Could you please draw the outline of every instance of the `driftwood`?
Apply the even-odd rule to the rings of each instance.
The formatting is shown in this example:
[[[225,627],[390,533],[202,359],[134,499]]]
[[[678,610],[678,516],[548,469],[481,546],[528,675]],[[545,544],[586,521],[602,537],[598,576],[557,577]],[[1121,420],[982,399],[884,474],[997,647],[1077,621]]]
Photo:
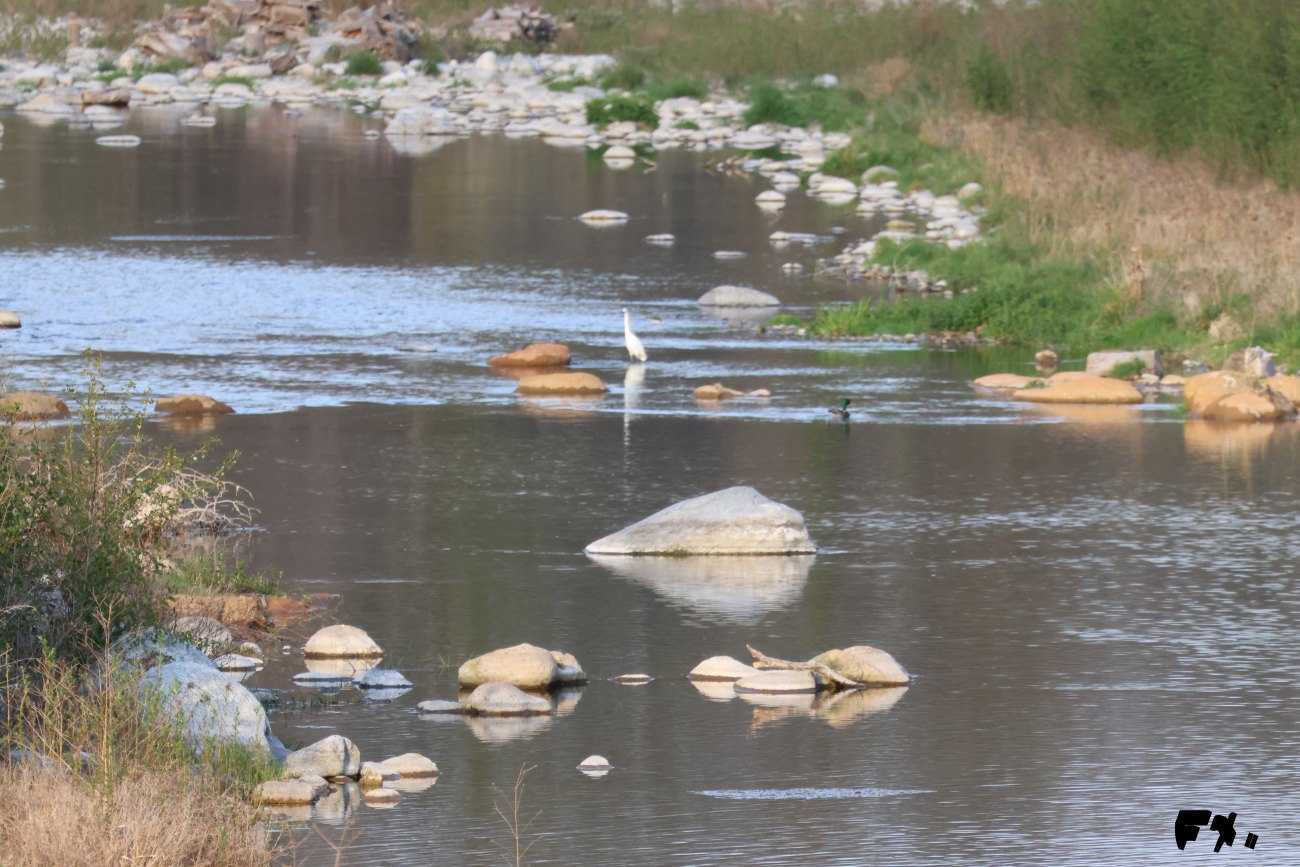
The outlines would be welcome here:
[[[815,672],[838,687],[846,689],[855,689],[867,686],[867,684],[849,678],[821,663],[811,662],[797,662],[778,659],[770,657],[751,646],[747,645],[747,649],[754,658],[754,667],[763,670],[780,670],[811,671]]]

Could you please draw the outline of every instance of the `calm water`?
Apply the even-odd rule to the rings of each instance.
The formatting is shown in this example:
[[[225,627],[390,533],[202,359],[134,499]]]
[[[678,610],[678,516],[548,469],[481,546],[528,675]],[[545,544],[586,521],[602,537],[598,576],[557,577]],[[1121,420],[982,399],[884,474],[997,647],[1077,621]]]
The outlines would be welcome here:
[[[0,169],[0,305],[24,315],[24,329],[0,337],[6,379],[15,386],[73,385],[87,345],[105,353],[105,376],[162,393],[208,390],[242,412],[199,428],[159,424],[160,440],[191,446],[214,434],[242,455],[234,477],[255,493],[260,525],[244,547],[253,567],[282,569],[289,589],[342,593],[337,619],[366,628],[417,687],[389,704],[366,704],[351,690],[322,703],[289,681],[304,662],[286,654],[248,683],[285,689],[295,708],[272,716],[277,735],[294,746],[340,731],[372,759],[415,750],[438,761],[444,775],[392,809],[356,808],[341,794],[321,808],[317,826],[355,864],[498,864],[510,834],[494,810],[526,765],[529,863],[598,865],[1183,863],[1219,857],[1265,864],[1295,863],[1300,749],[1297,540],[1300,445],[1295,428],[1222,428],[1177,420],[1166,407],[1041,411],[975,397],[965,383],[980,372],[1025,366],[1023,354],[799,341],[758,334],[703,315],[691,301],[716,282],[746,282],[775,293],[797,310],[867,290],[780,276],[777,264],[830,254],[843,238],[810,250],[772,250],[765,237],[776,228],[859,238],[868,227],[850,212],[796,198],[777,219],[754,208],[755,183],[702,170],[697,157],[663,153],[655,173],[615,173],[577,153],[499,137],[459,141],[416,159],[360,135],[369,121],[330,113],[229,112],[215,129],[183,129],[162,111],[136,114],[124,130],[146,140],[133,152],[96,148],[91,132],[36,126],[7,113]],[[594,561],[580,553],[586,543],[683,497],[743,482],[803,511],[822,554],[781,562]],[[889,649],[918,677],[912,688],[851,695],[838,702],[751,700],[701,693],[683,675],[706,655],[744,656],[747,643],[788,659],[862,642]],[[556,717],[523,722],[420,718],[417,701],[455,696],[455,667],[469,655],[524,641],[576,653],[594,682],[562,698]],[[522,400],[481,361],[534,339],[563,339],[612,392],[592,403]],[[1210,831],[1179,853],[1171,829],[1179,808],[1236,811],[1237,845],[1215,857]],[[713,380],[775,392],[771,402],[697,407],[689,389]],[[628,305],[651,355],[644,369],[623,364],[620,307]],[[628,226],[597,231],[570,219],[594,206],[629,211]],[[334,863],[334,851],[302,822],[299,863]],[[824,423],[822,409],[846,395],[865,406],[849,425]],[[616,770],[592,780],[573,767],[592,752],[608,756]],[[604,679],[639,670],[659,678],[649,686],[619,686]],[[675,232],[673,249],[645,246],[644,234]],[[717,249],[748,251],[742,261],[713,260]]]

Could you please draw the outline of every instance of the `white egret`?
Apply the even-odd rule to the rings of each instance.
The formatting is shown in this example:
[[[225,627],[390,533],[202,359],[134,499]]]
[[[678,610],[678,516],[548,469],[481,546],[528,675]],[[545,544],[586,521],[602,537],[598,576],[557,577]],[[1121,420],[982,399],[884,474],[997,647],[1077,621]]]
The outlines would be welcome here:
[[[644,362],[647,358],[646,352],[643,343],[632,330],[630,324],[630,315],[627,308],[623,308],[625,331],[625,344],[630,357],[634,360]]]

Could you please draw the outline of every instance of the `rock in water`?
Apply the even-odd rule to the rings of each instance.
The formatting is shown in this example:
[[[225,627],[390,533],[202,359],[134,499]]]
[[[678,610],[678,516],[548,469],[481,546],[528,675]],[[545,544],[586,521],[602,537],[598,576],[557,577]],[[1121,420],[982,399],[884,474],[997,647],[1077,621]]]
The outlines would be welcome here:
[[[1135,351],[1115,350],[1104,350],[1088,354],[1086,362],[1086,372],[1098,376],[1106,376],[1117,366],[1123,364],[1140,363],[1142,372],[1153,373],[1158,376],[1163,375],[1163,362],[1159,350],[1139,350]]]
[[[738,679],[735,683],[735,692],[742,693],[787,694],[816,693],[822,683],[813,671],[766,670]]]
[[[592,374],[584,372],[537,374],[523,377],[517,384],[516,391],[521,394],[542,395],[592,395],[606,393],[607,387],[599,378]]]
[[[312,774],[326,778],[346,776],[355,777],[361,770],[361,757],[359,749],[347,738],[340,735],[332,735],[292,753],[285,761],[286,772],[303,775]]]
[[[728,656],[714,656],[703,661],[693,669],[688,676],[690,680],[705,681],[735,681],[758,673],[759,669]]]
[[[0,328],[17,328],[21,327],[21,319],[16,313],[6,310],[0,310]],[[3,184],[0,184],[1,189]]]
[[[200,394],[180,394],[158,400],[155,406],[155,411],[176,414],[227,414],[235,412],[230,406],[209,396]]]
[[[1143,396],[1134,386],[1121,380],[1085,374],[1080,378],[1059,382],[1049,381],[1045,388],[1028,388],[1014,392],[1012,396],[1015,400],[1039,403],[1088,404],[1134,404],[1142,402]]]
[[[253,803],[257,805],[266,805],[301,806],[313,804],[317,799],[316,791],[310,783],[298,780],[265,781],[255,789],[252,796]]]
[[[15,421],[35,421],[68,418],[71,412],[62,400],[54,396],[36,392],[19,391],[0,394],[0,419]]]
[[[319,629],[307,642],[304,648],[306,658],[349,658],[382,657],[383,651],[364,631],[358,628],[342,624],[339,624]]]
[[[779,299],[768,293],[748,287],[725,285],[721,285],[710,290],[697,300],[697,304],[704,306],[733,307],[767,307],[780,305]]]
[[[549,701],[529,694],[508,683],[488,683],[476,688],[467,699],[466,704],[472,713],[484,715],[501,716],[517,716],[550,714],[552,709]]]
[[[406,753],[384,760],[381,764],[400,774],[403,778],[414,777],[431,777],[439,775],[440,771],[436,763],[424,756],[416,753]]]
[[[488,364],[492,366],[549,367],[564,366],[571,363],[571,350],[567,345],[552,343],[529,344],[521,350],[490,358]]]
[[[469,660],[461,666],[458,673],[460,685],[466,689],[490,683],[507,683],[522,689],[535,690],[547,689],[560,678],[560,665],[550,651],[525,643],[508,648],[497,650]]]
[[[649,555],[683,555],[810,554],[817,550],[807,531],[802,515],[792,508],[772,501],[751,487],[737,486],[684,501],[590,544],[585,551],[591,554]]]
[[[902,686],[910,683],[912,677],[891,654],[873,647],[863,645],[842,649],[830,650],[809,661],[823,664],[840,674],[859,682],[879,686]]]

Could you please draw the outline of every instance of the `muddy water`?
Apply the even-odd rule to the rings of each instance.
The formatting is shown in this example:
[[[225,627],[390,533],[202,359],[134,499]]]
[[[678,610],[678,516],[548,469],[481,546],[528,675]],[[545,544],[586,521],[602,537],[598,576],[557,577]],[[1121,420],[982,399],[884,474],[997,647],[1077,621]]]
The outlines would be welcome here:
[[[343,791],[322,808],[317,827],[354,864],[495,864],[514,842],[495,810],[526,765],[529,864],[1178,863],[1213,853],[1210,831],[1179,853],[1171,829],[1179,808],[1236,811],[1237,844],[1221,857],[1291,864],[1300,841],[1293,809],[1300,772],[1296,562],[1300,444],[1294,429],[1221,428],[1178,420],[1165,408],[1036,411],[975,397],[964,384],[973,374],[1025,364],[1016,354],[805,342],[757,334],[705,316],[689,301],[716,282],[753,282],[798,308],[865,290],[778,277],[777,263],[813,254],[769,249],[772,229],[858,236],[868,228],[849,213],[796,199],[775,221],[753,208],[751,183],[703,172],[694,156],[663,154],[656,173],[614,173],[576,153],[495,137],[456,142],[414,160],[360,136],[368,120],[333,115],[233,114],[212,130],[182,130],[163,112],[132,118],[140,150],[104,152],[83,133],[8,117],[0,165],[0,304],[25,316],[21,333],[1,335],[7,379],[21,385],[74,383],[84,345],[104,351],[107,377],[164,392],[205,389],[238,405],[241,414],[196,428],[159,424],[159,439],[187,446],[214,434],[242,455],[235,474],[262,510],[244,551],[254,567],[282,569],[289,589],[342,593],[341,619],[369,630],[416,688],[388,703],[367,702],[354,690],[327,697],[291,686],[304,661],[282,654],[248,683],[286,690],[273,727],[292,746],[340,731],[375,758],[416,750],[437,760],[444,775],[390,810],[355,805]],[[789,563],[599,562],[580,554],[585,543],[683,497],[743,482],[803,511],[822,553]],[[683,674],[709,654],[744,655],[746,643],[787,658],[861,642],[888,648],[918,677],[911,689],[860,694],[835,703],[753,701],[697,690]],[[455,696],[455,666],[469,655],[522,641],[573,651],[594,679],[541,721],[474,722],[420,718],[417,701]],[[522,400],[481,365],[485,355],[537,338],[570,341],[579,365],[611,383],[611,394],[591,404]],[[713,379],[776,392],[769,403],[696,406],[688,389]],[[622,362],[620,306],[630,306],[651,356],[643,370]],[[627,227],[597,231],[570,219],[590,207],[617,207],[634,215]],[[296,823],[300,863],[334,863],[331,845]],[[844,395],[864,405],[850,425],[822,422],[823,408]],[[617,766],[596,780],[573,769],[593,752]],[[670,251],[647,247],[641,237],[666,230],[680,235]],[[619,686],[605,679],[632,671],[656,676],[649,686]],[[749,251],[744,261],[713,260],[717,248]]]

